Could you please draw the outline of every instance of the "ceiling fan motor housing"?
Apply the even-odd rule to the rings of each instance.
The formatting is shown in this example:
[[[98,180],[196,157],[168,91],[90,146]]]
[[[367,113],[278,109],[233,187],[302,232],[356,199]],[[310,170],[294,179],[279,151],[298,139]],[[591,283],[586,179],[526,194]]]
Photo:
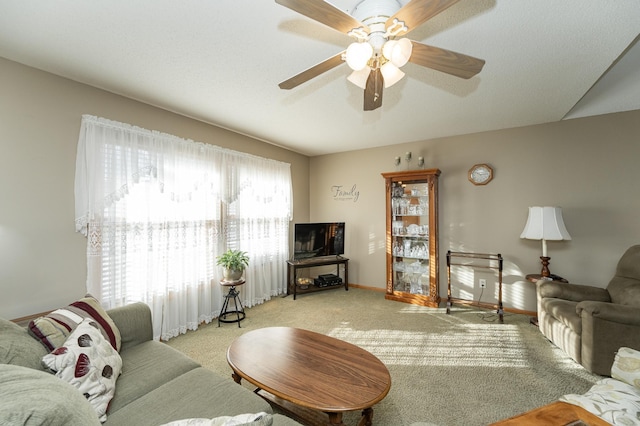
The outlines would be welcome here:
[[[379,55],[384,44],[387,41],[385,24],[389,17],[393,16],[402,6],[397,0],[363,0],[355,6],[351,15],[356,19],[368,26],[370,30],[369,39],[369,44],[371,44],[376,54]]]
[[[387,19],[395,14],[402,7],[398,0],[363,0],[355,6],[351,14],[354,18],[367,25],[380,22],[384,24]]]

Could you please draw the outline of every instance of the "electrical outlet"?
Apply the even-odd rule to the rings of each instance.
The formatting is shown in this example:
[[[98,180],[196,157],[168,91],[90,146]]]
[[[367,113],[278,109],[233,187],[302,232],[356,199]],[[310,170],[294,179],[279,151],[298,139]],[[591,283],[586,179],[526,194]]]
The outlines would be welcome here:
[[[486,279],[479,279],[479,284],[480,288],[486,288]]]

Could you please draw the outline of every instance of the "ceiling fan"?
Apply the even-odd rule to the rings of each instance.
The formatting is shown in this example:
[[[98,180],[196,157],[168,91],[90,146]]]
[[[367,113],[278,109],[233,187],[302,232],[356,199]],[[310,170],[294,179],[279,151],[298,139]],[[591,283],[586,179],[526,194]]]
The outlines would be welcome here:
[[[448,50],[427,45],[402,37],[436,15],[460,0],[410,0],[404,7],[396,0],[362,0],[353,10],[351,15],[322,0],[275,0],[277,3],[356,39],[347,49],[278,84],[281,89],[291,89],[316,77],[346,62],[353,71],[348,80],[364,89],[364,111],[374,110],[382,105],[383,88],[391,87],[405,75],[399,68],[409,62],[467,79],[479,73],[485,64],[484,60]]]

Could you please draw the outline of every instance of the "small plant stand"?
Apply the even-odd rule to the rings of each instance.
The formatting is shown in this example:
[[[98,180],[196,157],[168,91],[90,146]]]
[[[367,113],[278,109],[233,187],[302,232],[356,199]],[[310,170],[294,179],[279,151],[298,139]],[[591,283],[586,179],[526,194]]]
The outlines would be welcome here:
[[[225,298],[218,319],[218,327],[220,327],[220,323],[232,323],[237,322],[240,329],[240,323],[246,316],[242,303],[239,296],[239,292],[235,287],[245,284],[244,278],[236,281],[230,281],[222,280],[219,284],[223,287],[228,287],[230,291],[223,297]],[[230,310],[229,301],[233,299],[234,305],[234,309]],[[234,315],[237,317],[232,319],[227,319],[227,315]]]

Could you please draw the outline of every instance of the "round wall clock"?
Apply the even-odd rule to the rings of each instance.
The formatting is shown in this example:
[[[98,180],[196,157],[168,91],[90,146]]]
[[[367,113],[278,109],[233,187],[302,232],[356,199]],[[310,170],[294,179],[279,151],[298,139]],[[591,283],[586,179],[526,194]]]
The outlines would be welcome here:
[[[485,185],[491,181],[493,177],[493,169],[489,165],[485,164],[476,164],[469,169],[468,176],[469,181],[476,185]]]

